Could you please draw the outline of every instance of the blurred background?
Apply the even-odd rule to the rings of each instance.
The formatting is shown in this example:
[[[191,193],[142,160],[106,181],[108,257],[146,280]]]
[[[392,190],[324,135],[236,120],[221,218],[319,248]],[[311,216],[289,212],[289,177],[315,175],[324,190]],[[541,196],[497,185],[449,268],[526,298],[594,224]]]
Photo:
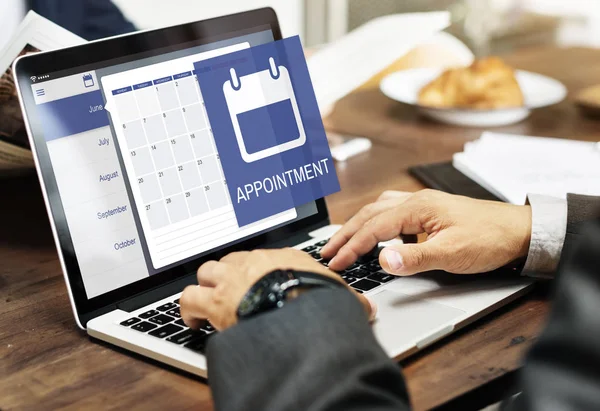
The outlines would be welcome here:
[[[113,0],[136,26],[142,29],[171,25],[264,6],[271,6],[278,12],[285,36],[300,34],[306,46],[314,46],[331,41],[374,18],[388,14],[437,10],[451,10],[453,25],[448,31],[466,43],[476,55],[503,54],[523,47],[553,44],[564,46],[580,45],[600,48],[600,0],[243,0],[221,0],[217,2],[192,0]]]

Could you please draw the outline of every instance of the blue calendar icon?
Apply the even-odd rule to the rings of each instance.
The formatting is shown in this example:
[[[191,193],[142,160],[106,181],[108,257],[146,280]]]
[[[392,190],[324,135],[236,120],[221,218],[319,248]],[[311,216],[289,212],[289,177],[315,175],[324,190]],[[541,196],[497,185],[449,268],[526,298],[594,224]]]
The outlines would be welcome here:
[[[306,135],[289,73],[286,67],[276,65],[273,57],[270,57],[268,69],[247,75],[239,78],[234,67],[230,69],[231,79],[226,81],[223,86],[224,93],[241,156],[248,163],[259,160],[302,146],[306,141]]]
[[[196,72],[225,177],[238,224],[241,227],[298,207],[338,191],[340,188],[300,40],[298,36],[246,49],[195,63]]]
[[[94,80],[91,74],[88,73],[83,75],[83,82],[85,87],[88,88],[92,87],[95,85]]]

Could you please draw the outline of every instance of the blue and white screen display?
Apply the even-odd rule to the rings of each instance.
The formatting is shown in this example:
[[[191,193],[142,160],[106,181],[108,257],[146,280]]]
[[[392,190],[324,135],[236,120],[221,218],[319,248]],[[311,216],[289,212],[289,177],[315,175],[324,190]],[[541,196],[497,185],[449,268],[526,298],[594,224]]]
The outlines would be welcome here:
[[[220,148],[215,139],[193,63],[274,41],[271,31],[261,31],[220,42],[61,77],[31,85],[36,105],[36,114],[42,129],[66,220],[88,298],[92,298],[145,278],[229,244],[315,214],[317,210],[315,202],[290,208],[243,226],[238,225],[220,156]],[[261,146],[249,148],[253,152],[261,150]]]

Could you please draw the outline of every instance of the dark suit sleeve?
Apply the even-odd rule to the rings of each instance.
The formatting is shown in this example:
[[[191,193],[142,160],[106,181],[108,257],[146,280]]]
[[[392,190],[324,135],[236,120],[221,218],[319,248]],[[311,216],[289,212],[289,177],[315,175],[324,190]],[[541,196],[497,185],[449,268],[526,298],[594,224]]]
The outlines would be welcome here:
[[[580,241],[571,246],[571,251],[563,255],[558,272],[554,302],[547,326],[527,357],[521,373],[521,387],[524,392],[503,407],[512,411],[523,410],[535,411],[558,410],[600,410],[600,220],[591,221],[581,212],[577,212],[579,221],[587,220],[587,225],[584,231],[573,214],[569,219],[569,228],[574,236],[581,236]],[[589,204],[582,205],[586,211],[590,209]],[[578,200],[585,201],[590,200],[583,198]],[[570,198],[571,208],[574,202]]]
[[[280,309],[244,321],[211,339],[207,353],[210,384],[217,410],[237,411],[258,410],[265,411],[386,410],[403,411],[409,409],[408,395],[399,367],[389,359],[374,338],[362,306],[352,294],[345,290],[329,290],[321,289],[307,292]]]
[[[564,245],[563,248],[563,255],[567,255],[572,247],[581,236],[582,231],[586,224],[596,219],[600,218],[600,197],[571,194],[567,196],[568,211],[567,220],[567,227]]]

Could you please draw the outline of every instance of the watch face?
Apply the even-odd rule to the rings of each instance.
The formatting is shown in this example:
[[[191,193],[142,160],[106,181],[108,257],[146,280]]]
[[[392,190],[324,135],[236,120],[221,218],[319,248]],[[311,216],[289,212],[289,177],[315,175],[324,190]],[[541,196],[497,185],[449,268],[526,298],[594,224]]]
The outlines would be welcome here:
[[[265,276],[260,280],[249,290],[240,303],[237,312],[239,318],[249,317],[260,312],[268,310],[280,305],[280,301],[285,298],[285,292],[281,290],[281,285],[286,282],[294,279],[293,273],[280,270],[277,270]]]
[[[252,312],[256,306],[260,303],[263,297],[265,290],[261,287],[260,287],[247,294],[241,302],[238,308],[238,315],[242,316],[246,315]]]

